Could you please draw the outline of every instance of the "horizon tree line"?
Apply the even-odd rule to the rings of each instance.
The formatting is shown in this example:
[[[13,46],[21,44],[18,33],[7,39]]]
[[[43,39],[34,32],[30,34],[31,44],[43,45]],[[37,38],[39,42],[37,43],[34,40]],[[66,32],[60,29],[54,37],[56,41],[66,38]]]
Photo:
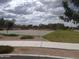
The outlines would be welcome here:
[[[39,24],[39,26],[35,25],[21,25],[15,24],[16,20],[15,19],[9,20],[2,18],[0,18],[0,30],[6,30],[8,34],[8,30],[19,30],[17,29],[23,30],[23,29],[27,30],[31,29],[36,30],[56,30],[60,29],[64,30],[68,29],[72,29],[72,27],[65,26],[65,25],[60,23],[54,24],[50,23],[52,24],[46,24],[48,25],[43,24]]]

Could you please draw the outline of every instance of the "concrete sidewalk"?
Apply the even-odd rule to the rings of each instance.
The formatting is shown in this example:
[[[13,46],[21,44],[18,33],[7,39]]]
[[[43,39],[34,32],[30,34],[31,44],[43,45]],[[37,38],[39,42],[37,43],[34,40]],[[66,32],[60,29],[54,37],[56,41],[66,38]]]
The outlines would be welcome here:
[[[64,49],[75,50],[79,50],[79,44],[78,43],[74,44],[76,43],[62,43],[54,42],[42,41],[0,41],[0,45],[7,45],[17,47],[38,47],[51,48],[55,48]]]
[[[44,58],[42,59],[76,59],[74,58],[66,57],[56,56],[44,55],[31,54],[2,54],[4,55],[0,55],[0,59],[3,58],[7,58],[5,59],[9,58],[12,59],[12,57],[16,57],[16,56],[19,57],[39,57],[37,58],[31,58],[34,59],[40,59]],[[41,57],[42,57],[42,58],[38,58]],[[45,57],[46,57],[47,58],[45,58]],[[16,58],[16,59],[17,59],[18,58]],[[22,59],[23,59],[24,58],[22,58]],[[27,59],[28,59],[29,58],[27,58]]]

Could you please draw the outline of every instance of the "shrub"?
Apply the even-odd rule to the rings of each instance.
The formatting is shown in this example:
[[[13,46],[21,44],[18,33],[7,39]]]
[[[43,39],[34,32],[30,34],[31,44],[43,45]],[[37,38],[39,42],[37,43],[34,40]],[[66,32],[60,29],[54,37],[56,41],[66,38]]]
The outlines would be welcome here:
[[[20,39],[33,39],[35,37],[28,35],[24,35],[23,37],[22,35]]]
[[[0,54],[5,54],[10,53],[15,49],[13,47],[9,46],[0,46]]]
[[[3,33],[5,34],[1,33],[0,34],[0,35],[7,36],[20,36],[17,34],[7,34]]]
[[[5,34],[5,36],[20,36],[17,34]]]

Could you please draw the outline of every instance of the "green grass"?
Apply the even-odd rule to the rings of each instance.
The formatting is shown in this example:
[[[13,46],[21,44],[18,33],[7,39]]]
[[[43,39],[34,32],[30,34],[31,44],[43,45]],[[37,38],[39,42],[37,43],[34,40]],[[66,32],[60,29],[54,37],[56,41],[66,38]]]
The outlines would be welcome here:
[[[34,39],[34,36],[26,35],[23,36],[22,35],[20,39]]]
[[[72,31],[66,30],[58,30],[60,31],[56,31],[48,34],[42,37],[50,41],[56,42],[60,42],[71,43],[79,43],[79,32]]]

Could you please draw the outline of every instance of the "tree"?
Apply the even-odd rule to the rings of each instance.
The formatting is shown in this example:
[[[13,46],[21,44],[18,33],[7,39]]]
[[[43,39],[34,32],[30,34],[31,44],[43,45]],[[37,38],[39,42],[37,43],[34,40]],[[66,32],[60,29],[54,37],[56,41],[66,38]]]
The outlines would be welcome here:
[[[73,2],[75,6],[79,7],[79,0],[71,0],[72,4]]]
[[[7,32],[8,34],[8,30],[10,30],[13,26],[15,24],[15,20],[14,19],[12,20],[5,20],[5,24]]]
[[[79,12],[74,11],[74,10],[69,7],[68,1],[63,1],[63,6],[65,10],[64,15],[66,16],[64,17],[65,16],[60,16],[61,20],[62,18],[63,20],[68,22],[69,21],[73,20],[75,24],[76,23],[79,23]],[[79,0],[70,0],[70,2],[74,4],[74,6],[79,7]]]
[[[0,29],[3,29],[4,28],[4,24],[5,22],[4,18],[0,18]]]

